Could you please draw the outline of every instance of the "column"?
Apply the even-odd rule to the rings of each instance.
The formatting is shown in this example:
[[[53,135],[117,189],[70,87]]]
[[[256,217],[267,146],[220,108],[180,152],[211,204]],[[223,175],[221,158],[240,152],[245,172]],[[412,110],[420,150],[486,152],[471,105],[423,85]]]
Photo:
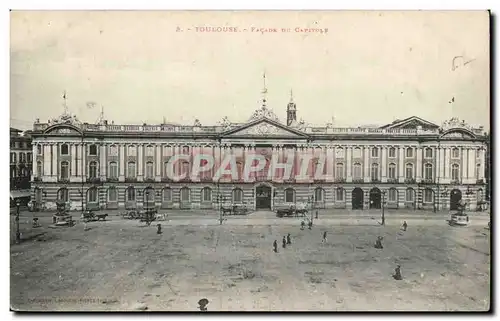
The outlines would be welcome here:
[[[326,159],[327,173],[327,181],[329,182],[333,182],[334,180],[334,170],[335,166],[334,157],[334,151],[333,146],[329,145],[328,144],[326,151]]]
[[[346,177],[346,182],[352,182],[353,178],[352,171],[352,146],[346,146],[345,151],[346,149],[346,166],[347,170]]]
[[[138,168],[138,181],[143,181],[144,162],[144,145],[142,144],[138,144],[137,160],[138,160],[137,164]]]
[[[371,181],[370,176],[370,146],[364,146],[363,169],[364,168],[363,172],[364,172],[363,176],[365,182],[369,182]]]
[[[37,154],[38,156],[37,149],[37,144],[33,144],[32,147],[32,172],[31,181],[35,180],[34,179],[34,177],[38,177],[39,173],[37,172],[38,168],[37,163]]]
[[[399,167],[398,174],[398,179],[399,183],[404,183],[405,176],[404,157],[404,146],[398,146],[398,169]]]
[[[56,143],[55,143],[51,146],[52,148],[52,176],[57,178],[59,177],[58,172],[58,151],[59,145]]]
[[[421,181],[422,177],[422,168],[423,164],[422,159],[422,153],[423,149],[420,147],[416,147],[416,181],[419,182]]]
[[[383,182],[387,182],[387,168],[388,164],[387,159],[387,146],[382,146],[381,149],[381,181]]]
[[[162,154],[162,147],[160,144],[156,144],[155,151],[155,162],[156,166],[155,181],[161,181],[161,172]]]
[[[481,165],[480,168],[479,179],[481,179],[485,180],[485,169],[486,155],[486,151],[483,147],[480,151],[480,159],[479,157],[480,165]]]
[[[439,182],[441,183],[444,178],[445,171],[444,164],[445,152],[444,148],[440,147],[437,150],[438,155],[437,162],[437,166]]]
[[[78,172],[77,169],[76,150],[76,144],[72,144],[74,143],[70,144],[71,169],[70,180],[75,179]]]
[[[476,165],[476,152],[474,148],[468,148],[467,151],[468,174],[467,177],[470,184],[474,184],[476,181],[475,173],[477,172],[475,171]]]
[[[467,166],[468,168],[467,161],[467,149],[464,147],[460,147],[460,165],[461,175],[461,179],[464,180],[463,182],[464,184],[466,180],[467,178]]]
[[[84,177],[86,177],[87,170],[86,153],[86,144],[84,143],[82,144],[81,145],[81,163],[80,165],[82,173],[80,174]]]
[[[107,176],[107,158],[106,151],[107,145],[105,144],[101,144],[100,147],[99,159],[101,160],[99,161],[100,167],[100,174],[101,180],[105,180]]]
[[[123,182],[125,178],[125,168],[126,164],[125,159],[125,146],[124,144],[120,144],[118,145],[119,151],[119,163],[118,161],[119,167],[119,181]]]

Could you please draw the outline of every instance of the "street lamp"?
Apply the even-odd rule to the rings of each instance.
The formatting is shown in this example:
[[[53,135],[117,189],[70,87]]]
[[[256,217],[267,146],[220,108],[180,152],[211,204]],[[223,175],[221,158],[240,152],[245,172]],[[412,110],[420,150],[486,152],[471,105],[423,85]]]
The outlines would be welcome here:
[[[382,191],[382,220],[381,225],[385,225],[385,199],[386,191],[384,191],[386,190]]]
[[[20,235],[19,219],[20,213],[20,204],[19,200],[16,200],[16,219],[15,217],[16,225],[16,243],[19,244],[21,240]]]

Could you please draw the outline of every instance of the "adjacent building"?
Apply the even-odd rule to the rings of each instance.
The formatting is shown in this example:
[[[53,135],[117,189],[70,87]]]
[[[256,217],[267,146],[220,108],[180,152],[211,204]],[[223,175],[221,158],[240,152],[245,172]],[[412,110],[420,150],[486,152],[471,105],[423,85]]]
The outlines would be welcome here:
[[[30,183],[32,167],[32,156],[31,135],[31,131],[24,132],[21,130],[10,127],[10,181],[11,199],[26,198],[30,197]]]
[[[364,209],[385,207],[436,210],[454,210],[461,201],[466,202],[472,211],[485,196],[486,141],[482,127],[475,128],[455,118],[438,125],[415,116],[378,127],[335,127],[332,123],[321,126],[311,126],[302,121],[297,121],[297,107],[291,98],[286,109],[286,122],[282,123],[264,101],[263,105],[245,122],[231,122],[226,117],[216,126],[204,126],[199,123],[179,125],[166,124],[120,125],[103,121],[98,124],[82,124],[73,116],[66,114],[47,123],[35,122],[32,133],[33,143],[32,199],[51,208],[55,207],[56,200],[63,200],[72,208],[114,209],[137,208],[154,206],[167,209],[212,209],[222,203],[245,204],[252,209],[271,209],[301,202],[317,208]],[[218,165],[229,152],[240,160],[250,153],[262,154],[269,163],[273,155],[284,162],[290,151],[295,155],[310,153],[313,165],[316,160],[315,155],[320,152],[327,155],[324,170],[329,178],[317,179],[313,175],[306,181],[296,179],[297,172],[280,180],[270,181],[266,175],[256,174],[250,182],[239,179],[222,178],[214,181],[212,172],[197,179],[187,178],[174,180],[167,176],[168,161],[174,154],[195,155],[199,153],[212,153]],[[190,172],[193,158],[174,164],[181,171]],[[243,170],[238,161],[238,174]]]

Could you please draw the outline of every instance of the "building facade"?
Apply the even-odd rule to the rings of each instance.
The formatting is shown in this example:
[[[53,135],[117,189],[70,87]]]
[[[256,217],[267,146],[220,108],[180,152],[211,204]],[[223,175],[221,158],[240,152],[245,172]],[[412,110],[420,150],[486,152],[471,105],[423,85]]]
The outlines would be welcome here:
[[[29,131],[23,133],[23,131],[14,128],[10,128],[10,181],[11,199],[23,197],[26,198],[30,196],[30,185],[32,166],[32,155],[31,136]]]
[[[404,208],[434,210],[454,210],[462,199],[472,211],[485,197],[485,180],[486,144],[482,127],[474,128],[454,118],[439,126],[418,117],[412,117],[380,127],[337,128],[330,124],[323,126],[310,126],[297,119],[295,102],[288,103],[286,123],[281,123],[274,113],[264,104],[244,123],[232,123],[225,117],[217,126],[203,126],[197,121],[192,125],[118,125],[104,121],[99,124],[82,124],[73,116],[66,114],[48,123],[35,122],[33,130],[32,200],[54,209],[56,200],[65,200],[71,209],[119,209],[149,207],[153,206],[166,209],[216,209],[221,204],[244,204],[251,209],[272,208],[305,202],[315,208],[359,209],[380,208],[383,204],[388,208]],[[292,163],[297,162],[296,155],[310,154],[312,164],[319,159],[314,156],[320,152],[327,156],[323,169],[326,178],[316,178],[315,174],[304,180],[296,179],[298,172],[294,169],[291,176],[270,180],[266,174],[260,175],[258,171],[250,181],[224,177],[214,180],[213,170],[197,178],[172,179],[167,174],[168,161],[175,154],[189,155],[187,159],[172,165],[180,171],[190,172],[196,153],[211,153],[219,165],[228,153],[239,159],[251,153],[263,155],[268,167],[272,156],[284,162],[292,152]],[[241,165],[237,160],[238,174],[242,173]]]

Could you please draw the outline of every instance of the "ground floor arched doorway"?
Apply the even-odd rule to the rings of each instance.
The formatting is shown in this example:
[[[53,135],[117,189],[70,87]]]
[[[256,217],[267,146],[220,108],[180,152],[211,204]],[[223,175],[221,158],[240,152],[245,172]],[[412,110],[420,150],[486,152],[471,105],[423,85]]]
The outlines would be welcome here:
[[[453,189],[450,193],[450,210],[457,210],[459,209],[459,205],[462,198],[462,193],[461,191],[457,189]]]
[[[380,189],[376,188],[371,189],[370,194],[370,208],[379,209],[381,208],[381,193]]]
[[[272,199],[272,188],[269,186],[265,185],[261,185],[256,187],[255,195],[256,199],[256,209],[271,209]]]
[[[352,209],[356,210],[357,209],[363,209],[364,195],[364,193],[362,189],[357,187],[358,188],[354,188],[352,192]]]

